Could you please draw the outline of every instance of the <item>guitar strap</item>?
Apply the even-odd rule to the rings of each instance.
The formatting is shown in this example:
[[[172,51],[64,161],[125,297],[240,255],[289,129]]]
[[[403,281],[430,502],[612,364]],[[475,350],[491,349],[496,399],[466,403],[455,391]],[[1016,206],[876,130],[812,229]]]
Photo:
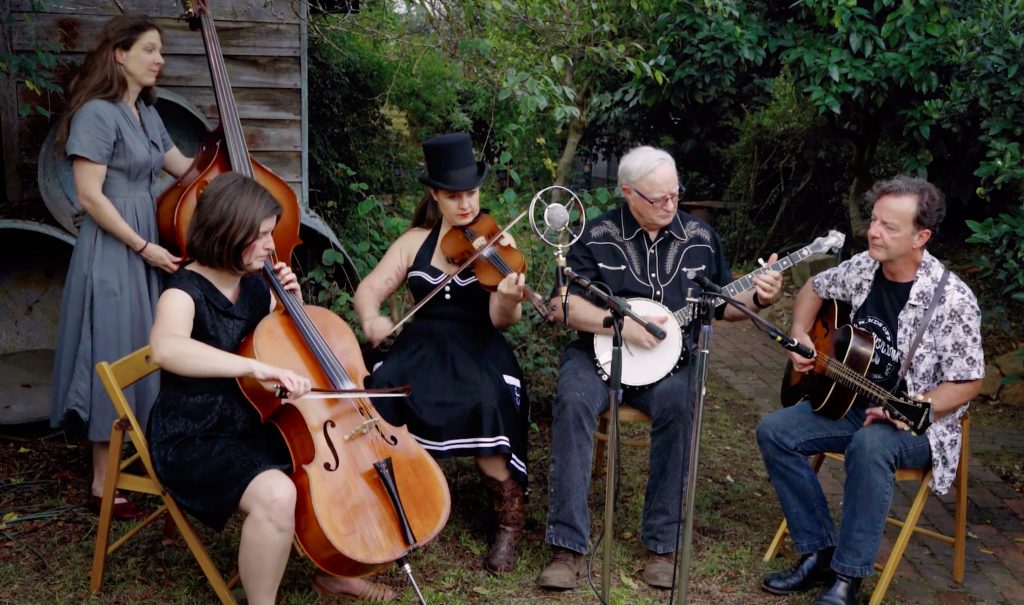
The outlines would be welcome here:
[[[899,370],[897,384],[903,383],[906,374],[909,369],[911,360],[937,307],[948,278],[950,272],[948,268],[945,268],[937,284],[928,307],[916,333],[910,345]]]

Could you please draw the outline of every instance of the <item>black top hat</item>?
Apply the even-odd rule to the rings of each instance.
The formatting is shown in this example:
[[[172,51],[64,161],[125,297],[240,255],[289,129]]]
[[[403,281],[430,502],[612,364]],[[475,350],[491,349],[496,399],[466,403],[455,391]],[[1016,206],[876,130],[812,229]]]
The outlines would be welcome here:
[[[488,169],[485,163],[474,161],[471,137],[465,133],[453,133],[438,136],[424,141],[422,145],[427,170],[427,174],[419,177],[419,181],[428,187],[450,191],[464,191],[477,188],[487,175]]]

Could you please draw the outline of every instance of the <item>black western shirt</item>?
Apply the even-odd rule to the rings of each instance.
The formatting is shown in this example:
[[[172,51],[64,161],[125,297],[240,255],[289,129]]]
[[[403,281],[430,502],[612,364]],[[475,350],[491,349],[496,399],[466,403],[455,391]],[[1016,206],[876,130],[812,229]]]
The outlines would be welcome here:
[[[708,224],[679,209],[671,224],[662,229],[653,242],[625,203],[587,223],[583,236],[571,247],[567,260],[568,265],[578,274],[591,280],[606,284],[614,295],[627,298],[638,297],[654,300],[675,311],[685,306],[688,287],[697,293],[701,288],[691,280],[699,273],[718,285],[725,285],[732,281],[731,273],[718,236]],[[604,307],[596,297],[587,297],[582,287],[572,283],[569,292],[586,298],[600,307]],[[593,335],[581,333],[580,345],[589,347]]]

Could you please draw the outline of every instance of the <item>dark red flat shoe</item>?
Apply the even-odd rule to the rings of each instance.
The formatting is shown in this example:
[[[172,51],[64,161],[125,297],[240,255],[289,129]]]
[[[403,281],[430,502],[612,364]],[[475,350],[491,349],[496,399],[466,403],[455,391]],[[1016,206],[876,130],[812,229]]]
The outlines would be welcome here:
[[[113,505],[112,517],[117,520],[124,521],[138,520],[148,515],[150,511],[146,508],[127,499],[120,491],[115,492],[115,501]],[[88,508],[94,512],[99,513],[102,502],[101,496],[89,495]]]

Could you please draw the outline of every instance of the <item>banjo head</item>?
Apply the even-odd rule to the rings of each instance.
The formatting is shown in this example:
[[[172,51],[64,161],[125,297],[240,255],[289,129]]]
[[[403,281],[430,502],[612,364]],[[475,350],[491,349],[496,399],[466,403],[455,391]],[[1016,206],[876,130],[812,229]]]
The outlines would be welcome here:
[[[670,374],[678,363],[682,352],[683,336],[679,325],[668,308],[657,302],[643,298],[632,298],[628,300],[633,311],[642,316],[664,316],[669,319],[662,325],[666,333],[666,338],[651,349],[644,349],[637,347],[629,347],[624,343],[622,350],[622,384],[630,386],[645,386],[653,383]],[[594,356],[601,374],[606,380],[610,377],[612,350],[612,335],[596,334],[594,338]]]

